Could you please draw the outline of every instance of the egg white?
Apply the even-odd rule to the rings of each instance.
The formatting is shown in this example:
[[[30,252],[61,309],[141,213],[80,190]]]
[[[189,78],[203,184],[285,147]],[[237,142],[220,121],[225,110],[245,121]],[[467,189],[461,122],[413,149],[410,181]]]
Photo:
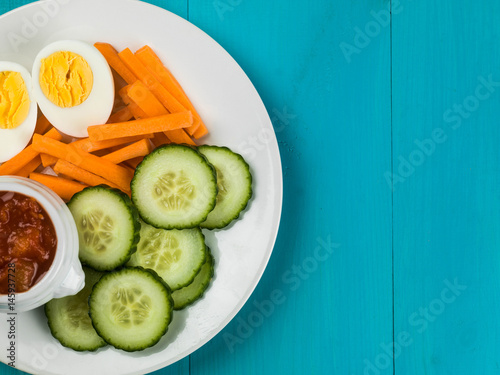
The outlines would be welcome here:
[[[32,87],[32,82],[30,74],[24,67],[14,62],[0,61],[0,72],[9,71],[20,73],[23,79],[29,96],[30,104],[28,115],[21,125],[13,129],[0,129],[0,163],[7,161],[23,150],[29,142],[34,132],[37,119],[37,104],[31,89]]]
[[[40,51],[35,59],[32,72],[33,82],[33,93],[41,110],[52,125],[62,133],[79,138],[88,137],[87,128],[92,125],[98,125],[106,123],[112,111],[115,97],[114,82],[112,72],[107,62],[100,52],[94,46],[84,42],[72,40],[63,40],[49,44]],[[58,51],[68,51],[78,54],[88,62],[93,74],[93,86],[89,96],[82,104],[73,107],[61,108],[50,101],[44,94],[40,85],[40,76],[41,60]]]

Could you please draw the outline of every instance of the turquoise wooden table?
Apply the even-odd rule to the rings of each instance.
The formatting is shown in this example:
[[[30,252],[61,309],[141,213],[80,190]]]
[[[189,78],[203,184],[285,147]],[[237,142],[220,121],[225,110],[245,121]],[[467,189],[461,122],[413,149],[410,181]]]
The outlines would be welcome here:
[[[393,374],[500,374],[500,324],[496,315],[500,309],[500,161],[498,149],[500,142],[500,1],[318,0],[311,2],[292,0],[155,0],[151,2],[191,21],[219,42],[239,62],[259,91],[272,119],[280,146],[284,179],[284,204],[279,236],[268,267],[258,287],[235,319],[216,338],[187,358],[154,374],[166,375],[245,374],[319,374],[366,375]],[[6,12],[28,1],[0,1],[0,13]],[[0,374],[20,373],[1,365]]]

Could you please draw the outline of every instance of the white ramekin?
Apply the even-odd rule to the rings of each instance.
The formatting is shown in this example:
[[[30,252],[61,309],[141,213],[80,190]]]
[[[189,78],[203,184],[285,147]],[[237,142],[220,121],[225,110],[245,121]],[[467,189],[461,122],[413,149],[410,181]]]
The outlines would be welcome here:
[[[15,293],[14,312],[28,311],[40,306],[52,299],[76,294],[84,287],[84,275],[81,264],[78,258],[79,245],[77,228],[71,213],[62,199],[51,190],[36,181],[24,178],[12,176],[0,176],[0,191],[8,191],[22,194],[36,199],[45,210],[50,217],[54,226],[58,242],[55,255],[52,264],[42,279],[27,291],[22,293]],[[0,295],[0,313],[13,312],[9,306],[8,295]]]

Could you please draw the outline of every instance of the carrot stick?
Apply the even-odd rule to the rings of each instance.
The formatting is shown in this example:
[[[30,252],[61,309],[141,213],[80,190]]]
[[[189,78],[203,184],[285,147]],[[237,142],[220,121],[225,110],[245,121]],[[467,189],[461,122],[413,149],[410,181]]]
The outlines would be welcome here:
[[[152,141],[155,147],[159,147],[165,144],[167,144],[171,143],[167,136],[166,137],[165,133],[161,132],[162,133],[156,133],[153,138]]]
[[[134,102],[145,112],[148,117],[154,117],[166,114],[168,113],[167,109],[159,102],[148,88],[148,87],[140,82],[137,82],[133,85],[127,86],[124,90],[129,97]],[[194,141],[187,134],[184,129],[174,129],[166,133],[167,137],[173,142],[179,144],[184,143],[192,145],[196,145]]]
[[[145,118],[149,117],[140,108],[140,107],[128,97],[125,90],[122,89],[118,92],[121,97],[124,103],[125,103],[135,119],[137,120]]]
[[[41,155],[40,153],[41,161],[42,165],[45,167],[51,166],[55,164],[59,159],[47,154],[42,153]]]
[[[144,134],[146,135],[131,136],[112,139],[101,141],[91,141],[91,143],[88,152],[94,152],[100,150],[122,145],[139,141],[139,140],[147,138],[148,139],[153,138],[154,134]]]
[[[32,145],[28,145],[25,149],[15,156],[1,165],[0,168],[0,175],[11,175],[16,173],[22,168],[39,155],[39,152],[34,149]],[[61,135],[54,127],[45,134],[45,138],[46,137],[60,141],[63,137]],[[41,136],[35,133],[34,136],[36,135]]]
[[[88,138],[82,138],[75,141],[70,144],[71,146],[79,149],[80,150],[87,152],[91,152],[92,144],[93,143],[89,140],[91,139],[87,137]]]
[[[192,116],[190,112],[183,112],[181,113],[171,114],[143,119],[130,121],[121,123],[98,125],[88,127],[89,137],[92,142],[124,137],[131,136],[142,135],[164,131],[166,131],[188,127],[192,124]]]
[[[103,178],[64,160],[59,159],[53,168],[56,173],[64,175],[81,182],[90,186],[96,186],[102,184],[117,188],[117,186],[111,182]]]
[[[135,170],[139,164],[143,161],[144,157],[135,157],[137,158],[130,159],[126,161],[126,164]]]
[[[61,177],[51,176],[39,173],[30,173],[29,178],[38,182],[46,186],[52,190],[63,199],[67,201],[71,199],[73,195],[83,190],[87,186],[74,181],[71,181]]]
[[[132,119],[133,115],[129,108],[128,107],[124,107],[124,108],[111,115],[109,119],[108,118],[108,123],[111,123],[124,122],[129,120]]]
[[[134,73],[137,78],[145,84],[170,113],[185,112],[186,108],[166,89],[161,85],[142,63],[131,51],[131,50],[127,48],[118,54],[126,66]]]
[[[106,155],[102,158],[110,161],[115,164],[118,164],[124,161],[132,159],[138,157],[143,157],[150,153],[152,150],[151,144],[148,139],[144,139],[128,146],[126,146],[116,151]]]
[[[39,152],[48,154],[64,160],[102,177],[117,185],[122,190],[127,192],[130,188],[130,182],[133,176],[129,171],[104,159],[81,150],[76,147],[42,136],[35,134],[33,138],[33,148]]]
[[[162,62],[153,50],[149,46],[145,46],[135,52],[135,55],[146,67],[149,71],[163,87],[169,91],[184,107],[192,112],[194,118],[193,125],[189,128],[187,130],[190,135],[194,135],[195,132],[200,126],[206,130],[206,128],[201,119],[194,106],[184,91],[182,87],[167,67]]]
[[[30,173],[34,172],[41,164],[41,159],[40,155],[39,155],[32,160],[22,168],[14,174],[17,176],[24,177],[28,177]]]
[[[133,83],[137,80],[136,76],[132,73],[122,61],[119,56],[117,52],[113,46],[107,43],[95,43],[94,45],[101,53],[105,58],[110,66],[129,84]]]
[[[135,169],[129,166],[125,163],[122,163],[118,165],[129,171],[129,173],[133,176],[135,172]],[[127,193],[130,193],[130,190],[129,188],[129,191],[125,192]]]
[[[134,102],[146,113],[148,117],[153,117],[162,115],[170,113],[166,109],[147,87],[140,81],[138,81],[133,84],[127,86],[122,89],[127,94],[130,99]]]
[[[152,134],[147,134],[143,135],[137,135],[129,137],[125,137],[110,139],[103,141],[96,141],[92,142],[89,138],[82,138],[70,144],[74,147],[86,152],[94,152],[99,151],[118,146],[121,146],[125,144],[139,141],[145,138],[152,138],[155,136]]]
[[[196,144],[183,129],[177,129],[179,130],[175,130],[164,132],[172,143],[181,144],[186,144],[195,146]]]
[[[136,120],[141,119],[147,118],[147,117],[143,111],[142,111],[138,105],[132,102],[130,102],[128,106],[129,109],[133,115],[133,116]]]
[[[91,141],[90,138],[83,138],[71,143],[71,145],[83,151],[91,153],[102,150],[108,149],[113,147],[120,146],[130,143],[136,142],[146,138],[150,139],[154,137],[154,134],[144,134],[146,135],[129,136],[100,141]]]
[[[52,126],[45,116],[42,114],[37,120],[35,129],[35,133],[39,134],[43,134],[47,132],[50,128]]]
[[[204,127],[201,126],[194,132],[193,137],[196,139],[198,139],[208,134],[208,130]]]

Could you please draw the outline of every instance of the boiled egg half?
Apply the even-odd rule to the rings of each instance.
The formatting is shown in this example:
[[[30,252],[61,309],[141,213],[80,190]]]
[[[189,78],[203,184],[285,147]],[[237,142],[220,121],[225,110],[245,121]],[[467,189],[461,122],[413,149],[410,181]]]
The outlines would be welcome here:
[[[113,108],[115,96],[113,75],[108,63],[99,51],[93,46],[85,42],[73,40],[63,40],[49,44],[39,52],[34,62],[32,74],[33,80],[33,92],[41,110],[51,124],[61,132],[71,136],[79,138],[88,136],[87,127],[106,123]]]
[[[16,63],[4,61],[0,61],[0,163],[9,160],[24,149],[29,142],[34,132],[37,118],[37,105],[32,94],[32,82],[30,74],[24,67]]]

